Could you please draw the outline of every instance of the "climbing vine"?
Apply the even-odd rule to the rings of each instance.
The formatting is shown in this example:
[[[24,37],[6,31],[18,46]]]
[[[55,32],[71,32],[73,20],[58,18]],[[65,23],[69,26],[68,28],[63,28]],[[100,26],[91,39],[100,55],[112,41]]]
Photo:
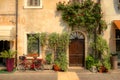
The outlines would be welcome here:
[[[73,29],[76,28],[80,30],[82,28],[86,29],[89,35],[90,35],[89,39],[90,38],[92,42],[92,46],[91,47],[93,51],[94,57],[96,56],[94,55],[98,55],[98,57],[100,52],[101,54],[108,49],[108,46],[105,40],[101,37],[100,37],[104,30],[108,29],[107,28],[106,22],[103,19],[103,14],[102,14],[100,2],[96,3],[95,3],[91,0],[84,0],[83,2],[69,1],[68,3],[64,2],[58,2],[57,5],[57,11],[61,13],[62,19],[64,22],[68,24],[71,29],[71,30],[75,30]]]
[[[98,26],[99,30],[97,31],[101,32],[106,29],[105,21],[103,20],[102,19],[101,8],[99,3],[94,3],[94,2],[90,0],[86,0],[81,3],[77,2],[67,2],[69,3],[61,2],[57,3],[57,11],[61,11],[61,13],[63,21],[66,21],[64,22],[68,23],[69,26],[73,28],[72,29],[75,27],[81,28],[82,27],[86,28],[89,33],[90,33],[94,32],[94,28],[95,30]]]

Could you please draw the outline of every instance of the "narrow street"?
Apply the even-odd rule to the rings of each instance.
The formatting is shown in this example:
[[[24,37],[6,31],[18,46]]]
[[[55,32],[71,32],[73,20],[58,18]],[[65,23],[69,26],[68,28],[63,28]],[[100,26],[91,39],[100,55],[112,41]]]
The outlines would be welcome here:
[[[92,73],[88,71],[84,70],[81,70],[81,73],[80,71],[78,72],[74,71],[74,72],[69,71],[67,72],[57,72],[49,70],[44,70],[46,71],[33,71],[19,72],[17,71],[13,73],[8,73],[0,74],[0,80],[74,80],[72,79],[77,80],[120,80],[120,70],[113,71],[106,73]],[[63,75],[60,75],[61,74]]]

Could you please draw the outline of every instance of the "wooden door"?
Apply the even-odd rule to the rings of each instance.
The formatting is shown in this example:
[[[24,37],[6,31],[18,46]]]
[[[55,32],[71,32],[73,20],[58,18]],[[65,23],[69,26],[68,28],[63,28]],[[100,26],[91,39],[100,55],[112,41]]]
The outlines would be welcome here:
[[[84,66],[84,39],[75,39],[71,40],[69,47],[69,66]]]

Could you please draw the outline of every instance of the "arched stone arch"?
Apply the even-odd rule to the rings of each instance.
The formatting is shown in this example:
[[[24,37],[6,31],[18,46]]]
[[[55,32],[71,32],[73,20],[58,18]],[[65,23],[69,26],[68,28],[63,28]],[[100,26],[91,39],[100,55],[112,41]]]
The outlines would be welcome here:
[[[85,37],[83,33],[79,31],[75,31],[70,34],[70,39],[76,39],[74,38],[81,39],[85,39]]]

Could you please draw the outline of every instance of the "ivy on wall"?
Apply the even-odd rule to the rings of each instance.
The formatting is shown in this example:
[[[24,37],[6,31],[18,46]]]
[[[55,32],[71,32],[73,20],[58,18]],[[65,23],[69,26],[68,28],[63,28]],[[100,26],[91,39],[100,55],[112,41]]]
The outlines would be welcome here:
[[[89,33],[91,33],[95,31],[93,30],[97,28],[98,32],[100,32],[100,33],[107,28],[104,20],[102,20],[101,8],[99,3],[94,3],[94,2],[90,0],[86,0],[80,3],[78,2],[67,2],[69,3],[61,2],[57,3],[57,11],[61,11],[61,13],[63,21],[64,21],[69,24],[70,28],[71,26],[73,30],[74,27],[79,27],[79,28],[83,27],[86,28]]]
[[[84,0],[83,2],[69,1],[68,3],[64,2],[60,2],[56,4],[57,6],[57,11],[61,13],[62,19],[64,22],[68,24],[71,29],[71,30],[75,30],[73,29],[76,28],[80,30],[82,28],[86,29],[88,33],[90,36],[90,38],[92,42],[91,49],[92,47],[94,57],[98,58],[98,57],[103,56],[101,55],[105,53],[104,52],[108,50],[108,46],[106,41],[101,36],[104,30],[108,29],[107,28],[106,22],[103,19],[103,14],[102,14],[100,1],[97,3],[95,3],[91,0]],[[99,55],[100,53],[100,56]]]

